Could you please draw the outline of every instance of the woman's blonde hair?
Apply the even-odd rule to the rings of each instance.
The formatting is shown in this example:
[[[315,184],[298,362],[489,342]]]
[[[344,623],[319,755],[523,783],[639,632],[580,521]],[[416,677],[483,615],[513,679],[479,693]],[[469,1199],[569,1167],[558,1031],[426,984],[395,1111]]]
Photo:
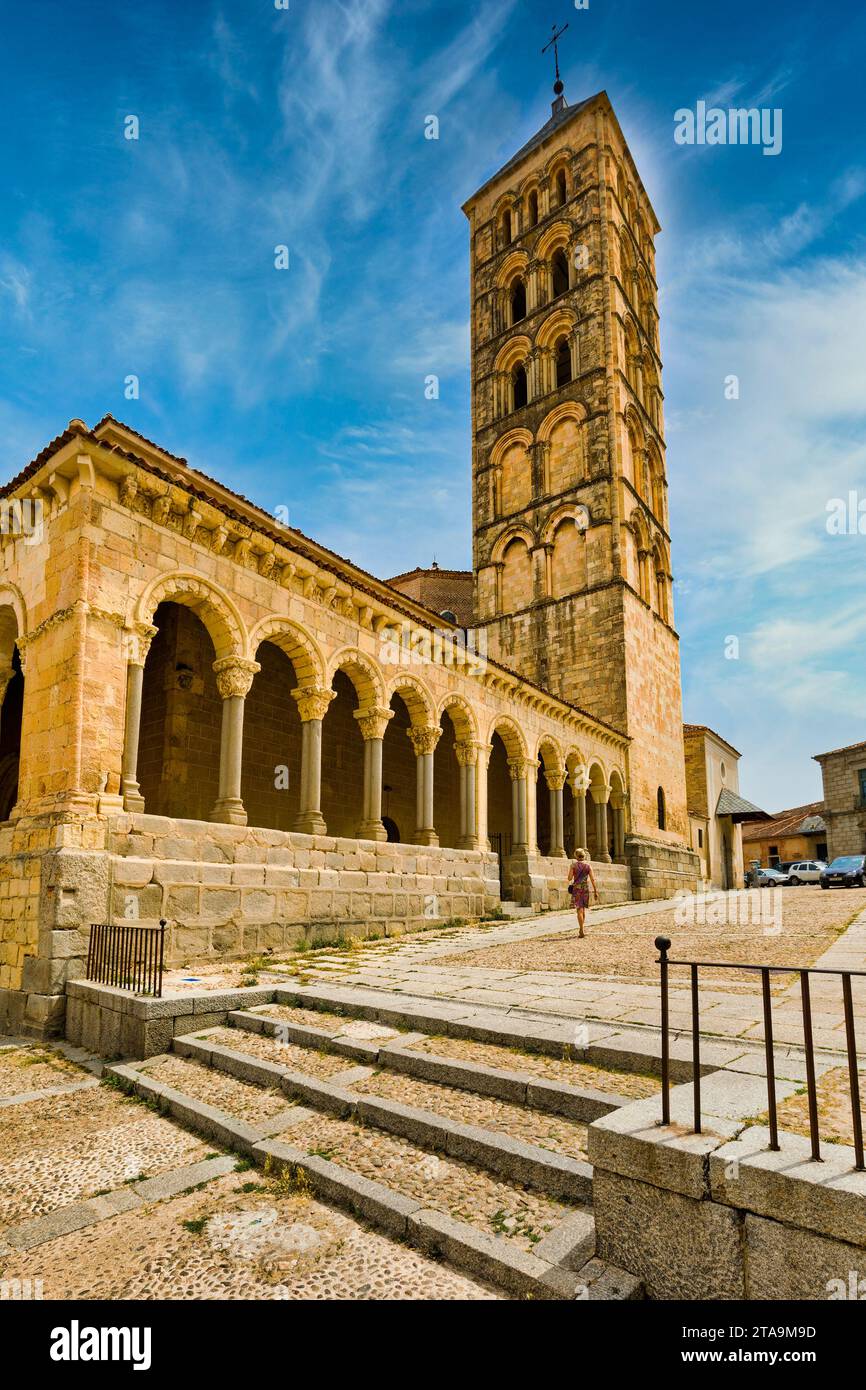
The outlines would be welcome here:
[[[579,860],[583,860],[587,858],[587,853],[585,849],[581,848],[575,848],[574,855],[575,859]]]

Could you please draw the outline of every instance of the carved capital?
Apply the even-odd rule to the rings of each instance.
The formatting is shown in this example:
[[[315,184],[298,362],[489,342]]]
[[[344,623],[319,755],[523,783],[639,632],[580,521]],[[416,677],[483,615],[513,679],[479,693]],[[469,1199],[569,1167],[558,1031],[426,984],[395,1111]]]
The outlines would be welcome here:
[[[462,766],[474,766],[477,762],[479,750],[479,746],[473,742],[467,741],[459,741],[455,743],[455,752],[458,763]]]
[[[538,763],[536,759],[524,758],[510,758],[508,761],[509,772],[512,781],[530,777],[537,771]]]
[[[435,751],[443,730],[439,726],[419,727],[413,726],[407,730],[407,734],[413,747],[416,756],[431,754]]]
[[[358,722],[364,741],[383,738],[388,723],[394,716],[394,711],[386,708],[374,707],[368,707],[354,711],[354,717]]]
[[[218,690],[221,698],[225,699],[238,696],[245,698],[249,692],[254,676],[262,669],[257,662],[237,657],[226,657],[214,662],[213,667],[216,677]]]
[[[545,778],[547,785],[550,790],[561,790],[565,783],[566,777],[566,773],[564,769],[559,769],[552,771],[545,771]]]
[[[124,630],[122,634],[122,648],[124,657],[128,664],[144,667],[152,641],[158,631],[157,626],[137,624],[133,627]]]
[[[296,688],[291,693],[298,706],[299,713],[302,723],[323,719],[331,702],[336,696],[336,692],[328,688],[312,686]]]

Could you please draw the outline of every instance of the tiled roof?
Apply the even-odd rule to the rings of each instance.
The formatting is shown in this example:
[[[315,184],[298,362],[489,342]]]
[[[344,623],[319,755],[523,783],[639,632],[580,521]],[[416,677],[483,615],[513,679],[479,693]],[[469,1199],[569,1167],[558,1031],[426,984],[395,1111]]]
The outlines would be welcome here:
[[[519,164],[525,157],[542,144],[551,135],[561,127],[566,124],[580,111],[605,93],[600,92],[574,105],[563,104],[533,136],[467,200],[467,204],[480,194],[493,182]]]
[[[729,788],[723,787],[719,795],[716,807],[716,816],[731,816],[735,823],[741,823],[747,821],[765,821],[769,819],[765,812]]]
[[[709,734],[725,746],[738,758],[742,756],[736,748],[709,726],[684,723],[683,728],[684,735],[689,734]]]
[[[827,827],[821,817],[824,807],[824,802],[815,802],[783,811],[765,821],[751,825],[743,830],[743,842],[780,838],[797,834],[820,833]],[[808,830],[804,827],[810,822]]]
[[[435,565],[426,569],[420,567],[387,580],[388,585],[424,604],[438,613],[452,612],[460,626],[469,626],[473,620],[473,593],[474,587],[472,571],[456,570],[444,570]]]
[[[863,741],[815,755],[813,755],[813,760],[821,760],[839,753],[850,752],[860,749],[866,749],[866,741]]]

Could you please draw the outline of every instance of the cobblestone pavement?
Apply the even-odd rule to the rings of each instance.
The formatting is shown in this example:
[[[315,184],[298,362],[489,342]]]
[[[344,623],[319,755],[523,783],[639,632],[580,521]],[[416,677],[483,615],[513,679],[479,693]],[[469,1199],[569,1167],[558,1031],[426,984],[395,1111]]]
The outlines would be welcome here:
[[[303,1152],[315,1154],[423,1202],[428,1207],[448,1213],[491,1234],[506,1235],[528,1251],[567,1214],[571,1206],[545,1194],[507,1182],[471,1164],[437,1154],[387,1132],[320,1114],[290,1128],[281,1138]]]
[[[350,1058],[312,1048],[306,1048],[238,1028],[225,1027],[212,1030],[207,1034],[207,1041],[272,1062],[277,1062],[290,1070],[302,1072],[325,1080],[347,1070],[353,1064]]]
[[[283,1192],[279,1184],[266,1181],[252,1171],[217,1178],[204,1189],[109,1218],[82,1231],[58,1237],[34,1249],[0,1255],[0,1278],[42,1280],[44,1299],[183,1300],[191,1299],[266,1300],[336,1299],[341,1300],[478,1300],[503,1298],[503,1294],[373,1232],[346,1215],[308,1197]]]
[[[822,1142],[841,1143],[851,1146],[854,1140],[848,1066],[827,1071],[817,1081],[819,1131]],[[779,1128],[809,1136],[810,1132],[807,1094],[803,1092],[779,1102],[777,1109]],[[866,1072],[860,1071],[859,1076],[861,1102],[866,1093]],[[763,1116],[760,1123],[767,1123],[767,1117]]]
[[[41,1098],[28,1098],[0,1110],[0,1281],[40,1281],[44,1299],[489,1300],[505,1297],[502,1293],[384,1237],[348,1215],[263,1176],[231,1155],[223,1156],[171,1120],[110,1087],[94,1084],[68,1095],[57,1095],[58,1059],[24,1065],[36,1050],[29,1044],[0,1052],[3,1068],[28,1072],[27,1094],[36,1075],[48,1083]],[[218,1079],[219,1075],[187,1064],[182,1080],[189,1082],[191,1072]],[[238,1102],[238,1093],[220,1088],[215,1103]],[[209,1181],[199,1182],[203,1170],[218,1171]]]
[[[611,1092],[634,1099],[644,1098],[657,1092],[661,1085],[660,1079],[653,1076],[601,1068],[585,1062],[566,1060],[506,1047],[443,1036],[433,1036],[408,1045],[411,1049],[454,1059],[467,1061],[504,1070],[528,1073],[582,1088]]]
[[[0,1100],[37,1090],[77,1084],[88,1078],[88,1072],[72,1063],[50,1047],[33,1044],[12,1049],[0,1051]]]
[[[282,1091],[265,1089],[213,1068],[183,1059],[172,1054],[144,1064],[140,1070],[161,1084],[174,1088],[202,1102],[213,1106],[247,1123],[259,1123],[270,1119],[288,1109],[292,1103]]]

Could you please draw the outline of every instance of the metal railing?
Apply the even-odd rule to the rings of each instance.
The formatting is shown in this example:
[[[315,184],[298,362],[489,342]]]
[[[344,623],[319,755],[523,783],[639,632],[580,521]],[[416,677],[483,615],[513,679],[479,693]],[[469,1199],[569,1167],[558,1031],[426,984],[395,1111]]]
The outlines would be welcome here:
[[[140,994],[148,994],[161,998],[162,990],[166,920],[161,919],[157,927],[123,924],[91,924],[87,966],[87,979]]]
[[[770,1139],[770,1150],[779,1151],[770,973],[798,975],[800,982],[811,1149],[812,1160],[821,1161],[818,1108],[809,977],[813,975],[841,977],[856,1171],[864,1170],[864,1146],[851,980],[855,977],[866,978],[866,971],[722,962],[673,960],[668,957],[671,941],[661,936],[655,939],[660,965],[662,1054],[662,1123],[670,1124],[670,1076],[669,967],[689,968],[691,989],[694,1131],[701,1134],[701,1075],[699,989],[699,969],[745,970],[759,973],[761,978]]]

